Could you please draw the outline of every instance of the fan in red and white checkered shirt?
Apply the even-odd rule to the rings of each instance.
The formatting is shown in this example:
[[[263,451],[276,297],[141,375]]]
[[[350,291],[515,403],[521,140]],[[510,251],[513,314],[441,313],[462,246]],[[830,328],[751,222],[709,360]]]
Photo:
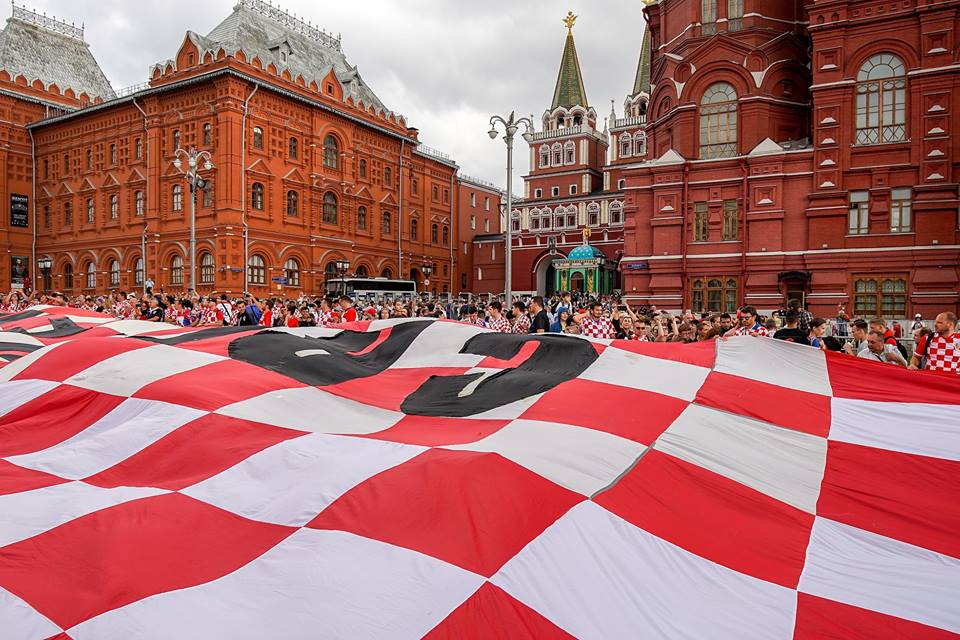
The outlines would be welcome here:
[[[956,333],[957,316],[951,312],[945,312],[938,315],[935,320],[935,333],[923,336],[918,343],[910,366],[911,370],[919,368],[923,358],[926,357],[925,370],[947,372],[960,374],[960,333]]]
[[[602,315],[603,308],[599,302],[594,302],[590,304],[589,313],[582,313],[574,315],[574,320],[580,324],[581,328],[581,335],[589,337],[605,339],[611,339],[615,337],[615,329],[610,319]]]
[[[759,322],[756,309],[752,306],[745,306],[740,309],[739,316],[740,326],[727,332],[726,336],[740,336],[769,337],[769,333],[765,327]]]
[[[512,333],[512,326],[509,320],[502,313],[502,305],[499,301],[495,301],[488,305],[488,310],[489,316],[487,322],[488,328],[501,333]]]
[[[514,318],[512,326],[512,333],[519,334],[524,334],[529,333],[531,323],[529,317],[526,312],[526,306],[523,302],[517,301],[513,303]]]

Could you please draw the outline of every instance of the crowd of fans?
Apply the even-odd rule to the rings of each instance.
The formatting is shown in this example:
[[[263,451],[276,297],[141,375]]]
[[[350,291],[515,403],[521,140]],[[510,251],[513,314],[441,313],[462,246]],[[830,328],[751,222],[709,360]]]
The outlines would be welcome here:
[[[327,326],[361,320],[416,317],[448,318],[506,333],[560,333],[627,340],[690,343],[744,335],[774,338],[912,369],[926,369],[960,374],[960,335],[957,331],[957,316],[950,311],[939,314],[930,328],[918,314],[910,330],[915,348],[909,351],[904,344],[905,332],[898,322],[889,326],[883,319],[851,319],[841,304],[831,321],[813,316],[796,300],[765,318],[752,306],[742,306],[737,313],[670,313],[653,307],[633,307],[615,296],[589,297],[564,293],[546,299],[537,295],[514,301],[509,309],[498,299],[477,305],[464,301],[442,303],[417,299],[355,301],[349,297],[257,298],[248,293],[240,297],[224,294],[203,296],[193,292],[149,292],[143,294],[116,292],[103,296],[77,296],[70,298],[60,293],[25,293],[13,290],[3,298],[0,313],[16,312],[35,304],[69,306],[111,314],[120,319],[134,319],[188,326],[259,326],[278,327]]]

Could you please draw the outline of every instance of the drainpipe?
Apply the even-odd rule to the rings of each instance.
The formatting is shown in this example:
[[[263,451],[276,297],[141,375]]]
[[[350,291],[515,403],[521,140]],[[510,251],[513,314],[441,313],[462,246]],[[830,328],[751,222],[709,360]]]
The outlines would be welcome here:
[[[36,171],[35,142],[32,130],[28,129],[31,143],[31,162],[32,188],[31,199],[33,223],[32,228],[31,264],[28,268],[28,273],[34,274],[31,280],[33,287],[33,291],[37,290],[36,282],[37,256],[36,258],[37,235],[36,195]]]
[[[681,277],[681,299],[680,312],[682,313],[685,307],[686,298],[685,297],[687,277],[687,255],[688,233],[688,214],[689,186],[688,182],[689,178],[689,165],[685,161],[683,173],[683,187],[681,197],[682,222],[681,251],[682,256]]]
[[[743,226],[741,256],[741,282],[742,300],[745,304],[746,290],[746,280],[747,268],[746,264],[747,254],[748,233],[747,212],[749,204],[748,183],[748,168],[745,158],[741,163],[743,175],[742,195],[743,203]]]
[[[454,202],[459,203],[458,193],[455,188],[456,172],[451,174],[450,185],[450,218],[448,236],[450,267],[450,275],[449,294],[452,301],[452,294],[455,288],[453,280],[455,276],[454,261],[454,249],[456,245],[454,238],[454,229],[458,227],[458,221],[454,219],[455,213],[455,207]]]
[[[241,195],[242,201],[241,216],[243,232],[243,290],[247,293],[248,287],[249,240],[249,227],[247,219],[246,165],[246,126],[250,101],[257,92],[259,85],[255,85],[252,92],[248,95],[244,102],[244,108],[242,117],[241,156]]]
[[[149,172],[149,147],[148,118],[146,113],[138,103],[136,99],[131,102],[141,113],[143,117],[144,127],[144,148],[146,172],[146,185],[144,191],[144,224],[141,239],[141,257],[143,264],[143,276],[142,283],[143,293],[146,294],[147,290],[146,284],[149,279],[147,274],[146,249],[146,239],[148,231],[147,214],[148,211],[150,179]]]
[[[397,221],[398,261],[397,270],[397,279],[402,281],[402,236],[403,228],[402,219],[403,197],[403,172],[404,162],[405,140],[401,138],[401,144],[398,173],[399,183]]]

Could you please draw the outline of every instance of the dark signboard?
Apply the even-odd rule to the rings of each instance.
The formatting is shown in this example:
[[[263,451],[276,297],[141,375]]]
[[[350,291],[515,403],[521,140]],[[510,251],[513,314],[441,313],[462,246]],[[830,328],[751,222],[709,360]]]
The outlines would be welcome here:
[[[10,225],[16,227],[29,227],[29,217],[28,213],[29,197],[25,195],[11,194],[10,207]]]
[[[25,195],[11,194],[10,207],[10,225],[16,227],[29,227],[29,217],[28,213],[29,205],[29,197]]]

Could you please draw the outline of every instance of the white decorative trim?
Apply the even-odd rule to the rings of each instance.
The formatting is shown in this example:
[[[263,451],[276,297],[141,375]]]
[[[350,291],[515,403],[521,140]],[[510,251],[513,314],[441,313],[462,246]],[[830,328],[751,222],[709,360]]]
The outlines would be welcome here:
[[[835,118],[829,116],[820,121],[820,124],[834,124],[837,122]]]
[[[831,181],[826,181],[818,185],[821,187],[819,188],[824,188],[835,187],[836,185]]]
[[[938,104],[935,104],[928,109],[928,113],[937,113],[945,111],[944,107]]]
[[[936,126],[928,131],[928,135],[932,135],[943,134],[945,133],[945,130],[938,126]]]

